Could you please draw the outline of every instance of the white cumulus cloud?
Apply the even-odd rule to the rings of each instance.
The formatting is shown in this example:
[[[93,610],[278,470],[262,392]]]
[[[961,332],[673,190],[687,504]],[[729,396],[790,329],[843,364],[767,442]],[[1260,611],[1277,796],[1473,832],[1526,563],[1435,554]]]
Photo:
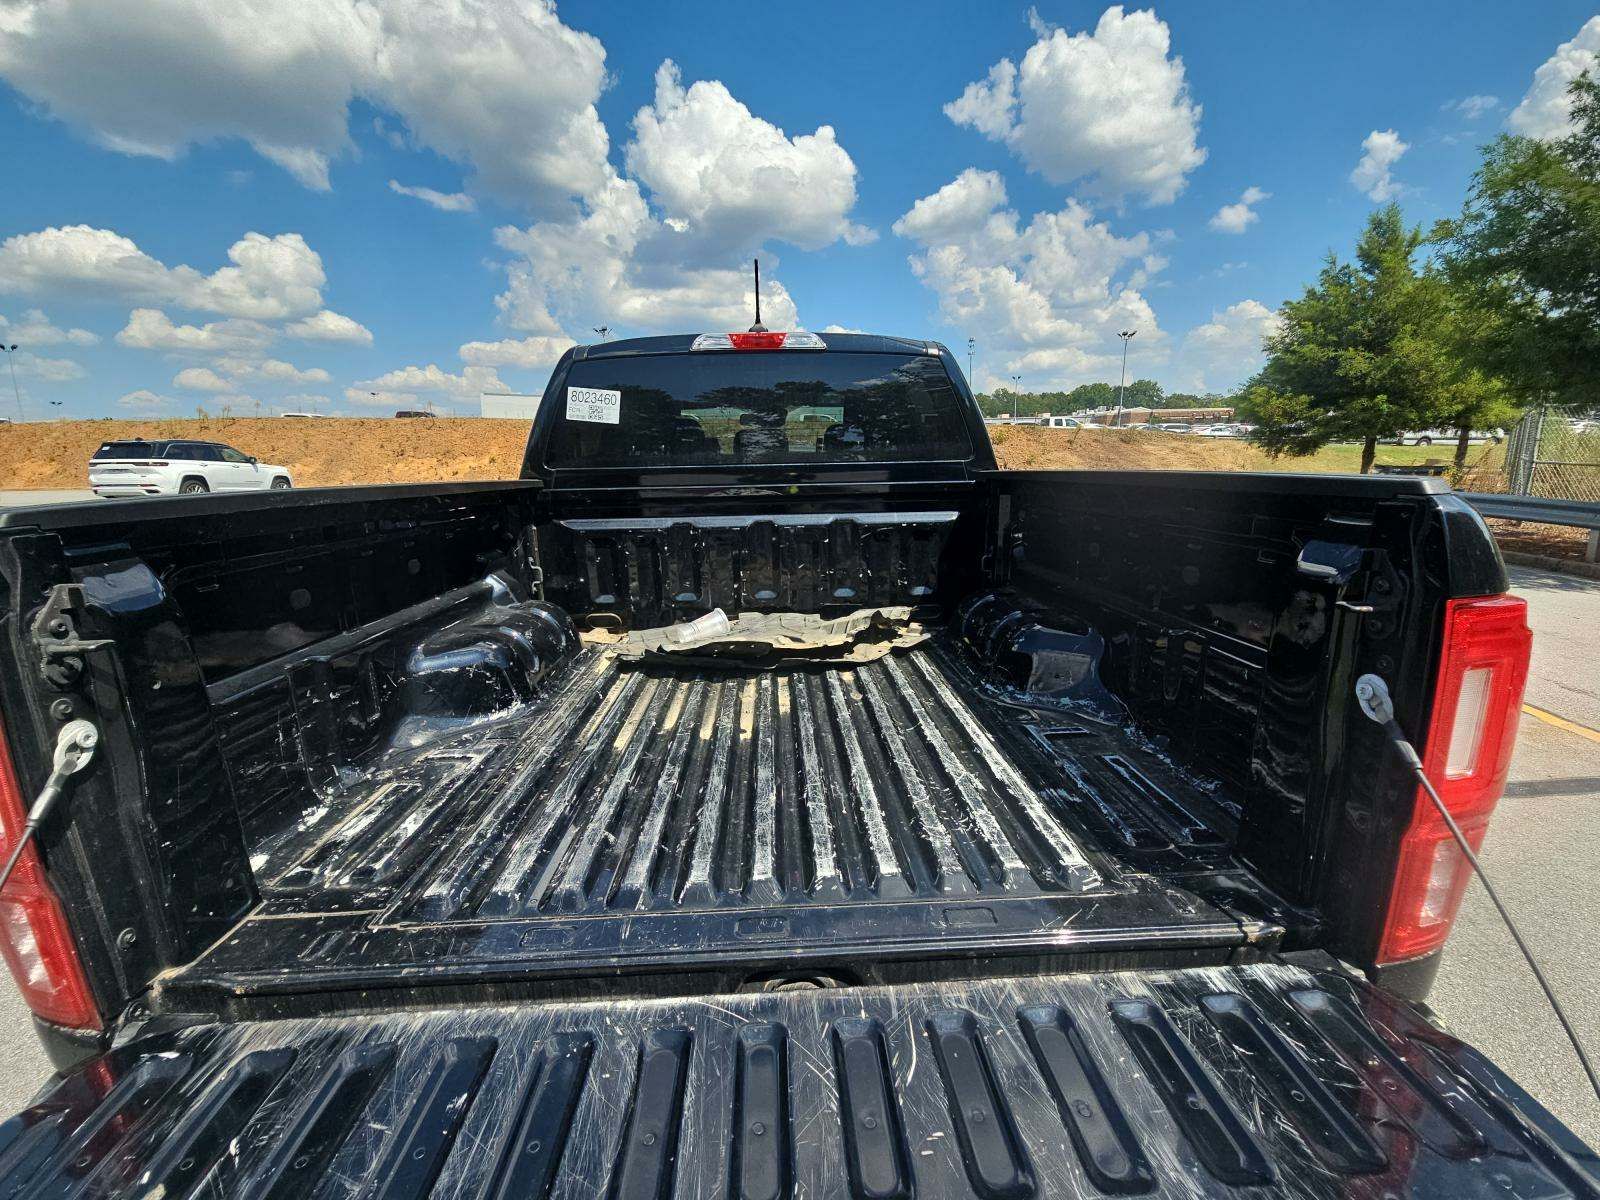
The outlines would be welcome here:
[[[186,265],[169,267],[139,249],[131,239],[106,229],[74,225],[15,235],[0,243],[0,290],[28,294],[46,293],[176,306],[241,318],[272,321],[318,310],[326,278],[320,256],[296,233],[267,236],[252,231],[234,243],[226,252],[231,264],[207,274]]]
[[[1038,39],[1017,66],[1005,58],[943,110],[950,119],[1007,145],[1032,169],[1058,185],[1084,179],[1091,193],[1111,199],[1139,195],[1152,204],[1171,203],[1184,187],[1188,175],[1205,161],[1206,151],[1198,145],[1201,109],[1190,96],[1182,59],[1171,53],[1170,28],[1150,11],[1126,13],[1120,5],[1105,10],[1094,31],[1071,34],[1033,22]]]
[[[239,380],[258,380],[292,384],[325,383],[330,381],[330,374],[323,368],[300,369],[285,361],[271,358],[231,356],[219,360],[216,365],[217,370],[233,379],[236,387]]]
[[[156,408],[165,408],[174,406],[177,402],[168,397],[163,396],[146,389],[137,389],[121,396],[116,403],[124,407],[145,410]]]
[[[389,189],[398,194],[417,199],[434,208],[449,212],[471,212],[476,210],[477,205],[473,197],[463,192],[447,193],[423,186],[412,186],[404,185],[391,178],[388,182]]]
[[[543,209],[604,184],[608,138],[594,107],[606,80],[605,51],[597,39],[563,25],[549,0],[384,0],[155,0],[107,5],[91,0],[11,0],[0,20],[0,76],[37,105],[115,151],[173,159],[193,144],[239,137],[311,188],[327,189],[331,163],[353,150],[347,122],[350,102],[359,98],[403,121],[408,141],[473,168],[472,185],[516,204]]]
[[[284,327],[284,333],[291,337],[308,341],[341,342],[371,344],[374,336],[366,327],[349,317],[325,309],[311,316],[291,322]]]
[[[602,187],[569,206],[564,215],[496,230],[496,241],[509,255],[506,290],[496,299],[503,324],[520,334],[559,339],[601,324],[628,334],[690,329],[741,329],[752,323],[755,297],[749,258],[760,251],[762,263],[761,313],[769,328],[801,328],[795,303],[777,276],[777,256],[763,246],[779,241],[805,248],[870,240],[873,234],[849,219],[856,198],[855,165],[828,126],[794,137],[749,110],[718,81],[698,81],[686,87],[670,59],[657,71],[655,100],[637,112],[624,158],[630,175],[612,171]]]
[[[1003,179],[997,172],[967,168],[957,178],[934,193],[916,200],[911,209],[894,223],[892,230],[896,235],[929,243],[964,237],[991,221],[1005,222],[1009,217],[998,210],[1006,203],[1007,194]]]
[[[915,275],[937,296],[942,321],[971,335],[979,344],[976,386],[987,388],[1022,373],[1028,387],[1066,386],[1099,377],[1117,361],[1119,329],[1139,329],[1140,349],[1163,353],[1165,336],[1138,287],[1164,265],[1149,234],[1119,237],[1077,200],[1069,200],[1061,211],[1037,213],[1024,227],[1017,212],[1003,208],[1005,191],[993,173],[968,171],[935,193],[920,200],[895,224],[895,232],[918,245],[909,262]]]
[[[1218,232],[1234,234],[1242,234],[1251,225],[1260,220],[1254,206],[1271,198],[1271,194],[1255,186],[1246,187],[1238,202],[1222,206],[1212,217],[1208,223],[1210,228]]]
[[[1243,299],[1220,311],[1214,311],[1210,320],[1194,327],[1183,338],[1176,360],[1175,369],[1184,386],[1202,392],[1225,392],[1231,390],[1256,371],[1262,362],[1262,342],[1282,325],[1280,315],[1254,299]]]
[[[1600,15],[1588,19],[1572,39],[1561,44],[1551,56],[1536,69],[1529,89],[1506,121],[1512,132],[1540,139],[1558,138],[1568,133],[1571,125],[1571,107],[1567,89],[1571,82],[1586,70],[1594,71],[1600,50]]]
[[[1473,94],[1457,100],[1448,102],[1442,106],[1442,111],[1458,113],[1469,121],[1477,120],[1500,107],[1500,100],[1497,96],[1482,94]]]
[[[532,369],[552,367],[573,343],[572,339],[562,336],[535,336],[518,339],[506,339],[495,341],[471,341],[460,346],[459,354],[463,362],[470,365],[488,367],[508,366]]]
[[[24,311],[19,319],[13,320],[0,313],[0,339],[28,346],[55,345],[66,344],[85,346],[96,344],[99,340],[96,334],[82,328],[60,328],[53,324],[42,310],[35,308]]]
[[[548,336],[565,336],[566,329],[605,324],[632,332],[695,329],[741,329],[752,323],[754,291],[749,264],[736,259],[721,267],[684,263],[677,255],[676,232],[652,216],[636,183],[619,177],[581,213],[560,221],[541,222],[524,229],[504,226],[495,232],[499,245],[516,256],[508,266],[508,288],[496,299],[505,323],[515,331]],[[792,299],[774,274],[775,260],[767,255],[762,280],[763,322],[774,329],[797,329],[800,319]]]
[[[213,369],[202,367],[193,367],[180,370],[172,381],[175,386],[186,389],[218,393],[232,392],[236,385],[229,380],[223,378]]]
[[[783,130],[755,115],[719,81],[698,80],[685,89],[677,65],[669,59],[656,70],[654,104],[640,109],[633,120],[634,136],[624,154],[629,172],[648,189],[669,225],[716,247],[743,248],[771,238],[810,250],[841,240],[858,244],[872,239],[872,233],[847,219],[856,199],[856,167],[829,125],[790,139]]]
[[[70,359],[45,357],[34,354],[18,354],[16,368],[19,375],[48,383],[70,382],[86,377],[87,371],[77,362]]]
[[[359,404],[389,403],[391,399],[415,398],[417,393],[441,394],[452,399],[478,401],[481,392],[509,390],[491,367],[466,365],[460,374],[453,374],[432,363],[425,366],[410,365],[387,372],[375,378],[354,383],[344,392],[347,398]]]
[[[1349,177],[1351,183],[1371,200],[1382,203],[1397,199],[1405,190],[1392,176],[1393,167],[1410,148],[1393,129],[1380,131],[1374,130],[1362,141],[1363,154]]]
[[[201,354],[256,350],[270,343],[274,337],[273,330],[259,322],[237,319],[206,323],[202,326],[174,323],[162,309],[136,308],[130,314],[127,324],[115,337],[118,344],[130,348]]]

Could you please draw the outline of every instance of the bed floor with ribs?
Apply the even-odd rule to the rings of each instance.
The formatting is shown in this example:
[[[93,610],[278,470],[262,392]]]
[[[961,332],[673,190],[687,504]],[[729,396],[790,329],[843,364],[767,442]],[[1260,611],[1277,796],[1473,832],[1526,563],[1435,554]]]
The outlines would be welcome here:
[[[954,643],[940,641],[855,668],[747,674],[624,666],[592,647],[559,672],[539,701],[504,716],[390,755],[360,782],[281,829],[253,831],[265,915],[366,912],[369,928],[728,910],[979,900],[1113,892],[1132,875],[1226,867],[1235,811],[1216,791],[1196,786],[1126,731],[1079,717],[1022,705],[983,684]]]

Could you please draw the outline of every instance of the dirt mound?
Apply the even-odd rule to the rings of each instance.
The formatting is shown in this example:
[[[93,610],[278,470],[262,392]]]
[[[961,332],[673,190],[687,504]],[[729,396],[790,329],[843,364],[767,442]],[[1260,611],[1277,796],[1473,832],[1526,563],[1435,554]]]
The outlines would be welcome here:
[[[265,462],[288,467],[297,486],[515,478],[520,474],[528,421],[475,418],[396,419],[334,418],[230,418],[203,420],[110,420],[0,425],[0,489],[85,488],[89,458],[103,441],[133,438],[188,438],[224,442]]]
[[[224,442],[267,462],[288,467],[299,486],[510,478],[519,476],[528,422],[479,418],[392,419],[336,418],[221,418],[205,420],[110,420],[0,425],[0,488],[83,488],[90,454],[104,441],[133,438],[191,438]],[[1271,469],[1264,454],[1239,442],[1127,431],[1060,430],[1018,425],[990,429],[1000,466],[1010,469]]]
[[[1068,430],[1019,425],[989,427],[999,467],[1014,470],[1047,469],[1281,470],[1294,469],[1282,462],[1276,464],[1257,448],[1239,440],[1141,432],[1127,429],[1088,429]]]
[[[517,478],[529,425],[525,420],[471,418],[397,419],[387,418],[222,418],[202,420],[110,420],[0,425],[0,489],[84,488],[90,455],[103,441],[134,438],[189,438],[224,442],[265,462],[289,467],[297,486]],[[1275,463],[1257,449],[1239,441],[1117,430],[1059,430],[1030,426],[996,426],[990,429],[1000,467],[1008,469],[1107,469],[1276,470],[1297,469],[1288,459]]]

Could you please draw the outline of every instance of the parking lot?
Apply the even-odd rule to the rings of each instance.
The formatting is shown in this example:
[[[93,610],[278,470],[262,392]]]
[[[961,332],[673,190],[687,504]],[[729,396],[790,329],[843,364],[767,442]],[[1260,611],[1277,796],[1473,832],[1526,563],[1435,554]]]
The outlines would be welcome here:
[[[1590,1046],[1600,1049],[1600,958],[1594,951],[1600,925],[1600,890],[1594,886],[1594,846],[1600,843],[1600,685],[1593,672],[1595,630],[1600,629],[1600,581],[1513,568],[1513,588],[1527,598],[1535,639],[1526,703],[1541,714],[1524,713],[1510,782],[1483,856]],[[1472,887],[1431,1001],[1443,1021],[1485,1052],[1585,1138],[1600,1142],[1600,1112],[1536,987],[1483,893]],[[26,1102],[51,1069],[33,1036],[29,1016],[12,987],[0,985],[0,1112],[12,1112]]]

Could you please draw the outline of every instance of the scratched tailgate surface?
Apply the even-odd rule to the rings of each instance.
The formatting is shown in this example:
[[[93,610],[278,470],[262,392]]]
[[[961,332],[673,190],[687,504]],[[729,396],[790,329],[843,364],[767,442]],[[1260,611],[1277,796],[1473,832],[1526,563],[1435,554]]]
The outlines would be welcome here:
[[[1142,975],[1064,976],[858,990],[438,1011],[155,1030],[82,1069],[0,1128],[0,1196],[722,1197],[979,1197],[989,1200],[1048,1196],[1549,1197],[1592,1194],[1593,1156],[1474,1053],[1380,995],[1335,975],[1264,965]]]

